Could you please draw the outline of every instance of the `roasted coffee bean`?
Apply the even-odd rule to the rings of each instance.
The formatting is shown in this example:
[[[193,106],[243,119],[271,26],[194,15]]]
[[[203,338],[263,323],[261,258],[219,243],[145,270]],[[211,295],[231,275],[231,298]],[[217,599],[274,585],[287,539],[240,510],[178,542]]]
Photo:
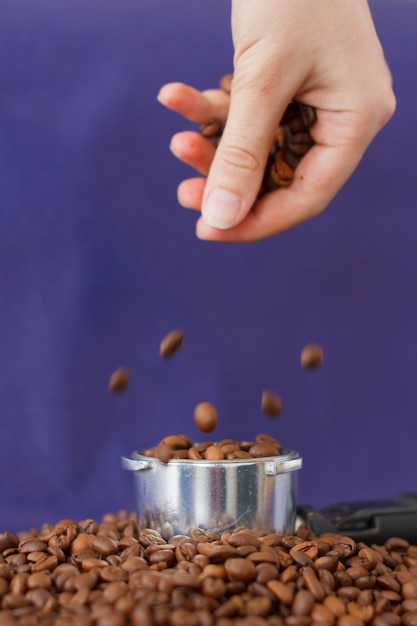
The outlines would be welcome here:
[[[173,450],[169,445],[165,443],[162,443],[155,447],[154,451],[154,455],[157,459],[163,463],[168,463],[168,462],[173,456],[174,451]]]
[[[223,124],[218,120],[214,119],[204,123],[200,127],[200,132],[203,137],[210,138],[215,138],[219,137],[222,133],[223,129]]]
[[[206,433],[211,432],[215,429],[217,422],[217,411],[213,404],[209,402],[201,402],[195,407],[194,412],[194,420],[197,426],[202,432]]]
[[[337,621],[337,626],[364,626],[364,622],[359,618],[351,615],[349,614],[344,614],[340,616],[339,617]]]
[[[405,611],[401,616],[401,621],[404,626],[417,626],[417,611]]]
[[[266,562],[262,562],[256,565],[257,573],[256,581],[264,586],[269,580],[277,579],[279,571],[277,565],[270,563]]]
[[[307,344],[303,349],[300,356],[300,361],[302,367],[309,370],[316,369],[321,366],[324,360],[324,354],[323,350],[321,346],[317,344]]]
[[[287,162],[281,158],[274,161],[270,167],[268,174],[277,187],[285,187],[289,186],[293,182],[294,176],[293,170]]]
[[[270,390],[264,390],[262,394],[261,403],[261,407],[263,412],[269,417],[276,417],[280,416],[282,412],[283,404],[281,399],[279,395],[274,392]]]
[[[6,550],[12,548],[12,549],[17,548],[19,544],[19,540],[18,536],[14,533],[10,531],[6,531],[1,533],[0,534],[0,553],[2,553]]]
[[[188,451],[188,458],[194,460],[200,460],[203,458],[202,456],[195,446],[192,446]]]
[[[250,448],[249,452],[253,457],[257,458],[264,457],[275,456],[279,455],[280,451],[278,447],[275,444],[264,441],[266,442],[259,442],[255,444]]]
[[[205,459],[208,460],[222,460],[226,457],[220,447],[216,445],[211,445],[213,446],[208,447],[206,451],[205,452]]]
[[[249,582],[253,581],[256,577],[258,572],[254,563],[247,559],[241,558],[234,558],[225,560],[225,567],[226,573],[230,581],[240,581]]]
[[[108,388],[111,393],[120,393],[124,391],[128,388],[130,380],[130,375],[128,370],[124,367],[120,367],[112,373],[110,377]]]
[[[47,543],[38,539],[29,539],[24,541],[19,544],[19,551],[23,553],[23,554],[27,554],[37,552],[46,552],[48,547]]]
[[[163,438],[161,442],[170,446],[173,450],[187,448],[191,447],[192,443],[191,439],[185,435],[171,435]]]
[[[402,538],[398,537],[392,537],[385,542],[385,548],[390,551],[392,550],[397,551],[406,552],[410,545],[408,541]]]
[[[315,603],[315,598],[311,592],[306,589],[300,589],[295,595],[293,600],[292,607],[292,613],[296,615],[309,615]]]
[[[313,565],[316,571],[318,571],[321,569],[327,570],[332,573],[336,571],[339,563],[339,559],[333,555],[328,555],[317,558]]]
[[[180,348],[183,345],[184,337],[183,331],[176,329],[169,332],[161,341],[159,350],[161,358],[167,359],[174,355]]]
[[[375,616],[372,622],[372,626],[400,626],[401,622],[401,617],[392,611],[386,611]]]
[[[294,593],[289,586],[278,580],[269,580],[266,584],[267,588],[277,597],[277,599],[285,605],[291,605],[293,600]]]

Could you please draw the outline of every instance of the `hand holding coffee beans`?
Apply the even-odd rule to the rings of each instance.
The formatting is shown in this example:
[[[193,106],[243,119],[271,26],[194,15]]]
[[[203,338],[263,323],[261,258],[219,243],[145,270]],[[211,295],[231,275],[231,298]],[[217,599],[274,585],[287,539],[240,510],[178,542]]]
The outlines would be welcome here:
[[[315,143],[310,133],[310,129],[315,123],[317,119],[315,108],[293,101],[288,106],[277,129],[275,137],[269,153],[264,175],[258,195],[258,199],[262,198],[268,192],[291,185],[294,178],[294,172],[301,159]],[[220,140],[225,126],[218,120],[214,119],[203,123],[200,127],[200,133],[205,137],[213,140],[216,146]],[[231,93],[233,75],[224,75],[220,81],[220,88],[227,94]]]

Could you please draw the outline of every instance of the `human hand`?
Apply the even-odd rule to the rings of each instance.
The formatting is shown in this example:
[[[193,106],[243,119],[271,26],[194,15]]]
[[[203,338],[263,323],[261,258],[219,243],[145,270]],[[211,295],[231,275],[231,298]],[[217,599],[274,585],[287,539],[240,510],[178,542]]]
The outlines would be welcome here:
[[[391,85],[391,78],[366,0],[291,0],[266,0],[261,4],[256,0],[240,0],[232,4],[232,32],[235,50],[232,89],[230,97],[220,89],[201,92],[181,83],[163,85],[158,97],[161,103],[192,121],[200,123],[215,118],[226,124],[218,148],[197,132],[180,132],[172,138],[171,149],[178,158],[198,171],[203,177],[187,179],[178,187],[178,200],[184,207],[202,210],[196,229],[198,238],[210,240],[243,242],[258,240],[278,233],[316,215],[324,209],[353,172],[371,141],[391,117],[395,109],[395,99]],[[288,104],[292,99],[316,108],[317,120],[309,132],[316,143],[299,162],[291,185],[268,193],[255,203],[276,129]]]

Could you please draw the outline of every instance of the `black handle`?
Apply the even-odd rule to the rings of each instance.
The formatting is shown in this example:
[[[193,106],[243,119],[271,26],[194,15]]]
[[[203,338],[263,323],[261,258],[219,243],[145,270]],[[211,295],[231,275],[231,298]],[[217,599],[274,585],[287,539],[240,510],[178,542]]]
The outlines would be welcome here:
[[[332,532],[351,537],[356,541],[362,541],[368,544],[384,544],[386,540],[392,537],[400,537],[407,540],[412,544],[417,545],[417,494],[404,493],[387,500],[379,500],[368,502],[362,502],[340,503],[318,510],[310,506],[300,506],[297,510],[298,515],[313,531],[317,535],[327,532]]]

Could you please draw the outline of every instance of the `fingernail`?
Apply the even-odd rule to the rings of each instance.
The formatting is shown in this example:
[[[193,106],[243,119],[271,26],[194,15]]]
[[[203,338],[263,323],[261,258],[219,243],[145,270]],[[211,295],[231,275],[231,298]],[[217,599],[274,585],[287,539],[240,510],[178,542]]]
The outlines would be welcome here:
[[[211,226],[216,228],[225,229],[233,225],[238,217],[242,206],[242,201],[240,197],[228,191],[219,188],[215,188],[210,193],[206,201],[202,211],[204,220]]]
[[[156,97],[156,100],[162,104],[164,105],[165,104],[165,100],[163,92],[163,89],[161,89],[158,93]]]

